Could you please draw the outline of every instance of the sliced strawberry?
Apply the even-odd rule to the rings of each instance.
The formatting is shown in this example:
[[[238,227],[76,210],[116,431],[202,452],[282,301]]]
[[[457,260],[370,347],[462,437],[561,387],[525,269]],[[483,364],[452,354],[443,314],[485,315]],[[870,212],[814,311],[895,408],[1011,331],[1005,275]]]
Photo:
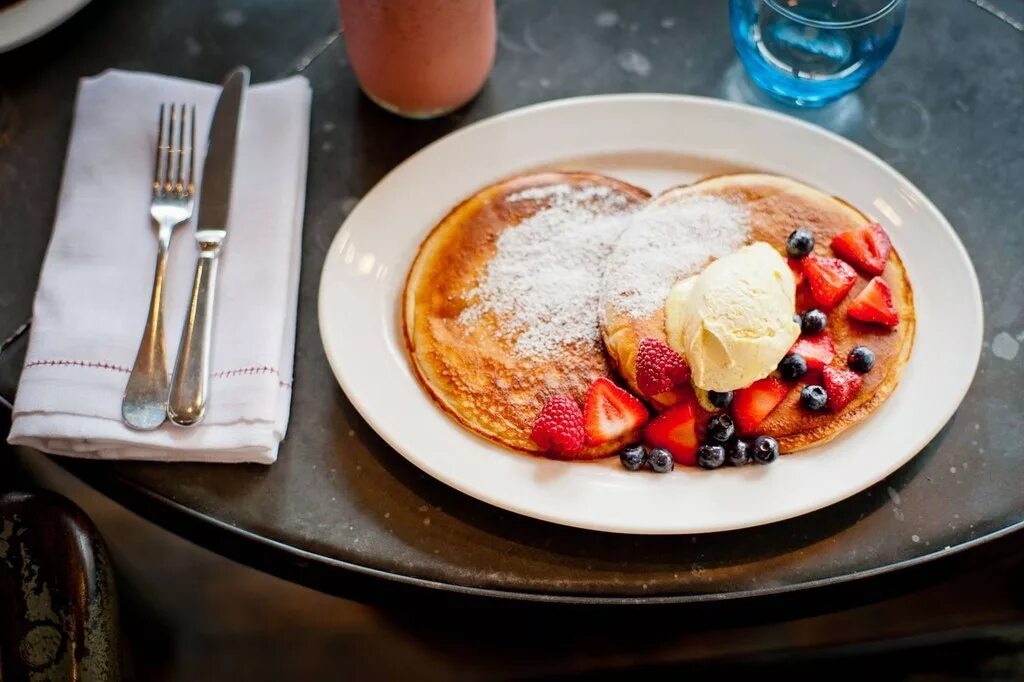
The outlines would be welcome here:
[[[878,223],[873,222],[867,225],[840,233],[832,239],[831,246],[836,255],[862,271],[875,275],[880,275],[883,271],[892,247],[891,242],[886,232]]]
[[[681,356],[664,343],[648,336],[641,340],[637,350],[636,365],[637,386],[643,395],[649,397],[671,390],[675,386],[690,380],[690,369]]]
[[[585,439],[584,416],[574,398],[567,395],[555,395],[546,402],[536,420],[531,435],[531,440],[552,454],[572,459],[583,451]]]
[[[788,258],[787,263],[793,275],[797,287],[802,284],[805,278],[802,266],[801,261],[793,258]]]
[[[733,418],[740,433],[747,435],[752,435],[767,416],[782,402],[789,390],[788,386],[775,376],[769,376],[754,383],[750,386],[735,392],[732,407]]]
[[[892,327],[898,325],[899,317],[894,305],[890,288],[882,278],[875,276],[857,296],[850,305],[847,311],[848,316],[858,321],[878,323]]]
[[[648,446],[667,449],[672,455],[675,462],[685,466],[697,466],[696,454],[699,444],[697,429],[698,413],[695,402],[686,401],[671,408],[649,422],[645,430],[644,439]]]
[[[820,370],[831,363],[835,356],[835,346],[829,333],[825,332],[816,336],[799,338],[789,352],[803,356],[807,363],[808,369],[813,370]]]
[[[585,400],[584,415],[587,445],[598,445],[615,440],[642,426],[648,419],[647,409],[638,399],[606,378],[596,379],[588,390]]]
[[[823,307],[830,308],[840,302],[853,286],[857,278],[855,270],[849,265],[843,261],[835,258],[809,256],[803,260],[803,271],[808,282],[812,294],[816,302]]]
[[[862,387],[863,381],[861,375],[849,370],[844,370],[826,366],[822,371],[823,385],[828,395],[827,406],[834,411],[839,411],[849,404]]]

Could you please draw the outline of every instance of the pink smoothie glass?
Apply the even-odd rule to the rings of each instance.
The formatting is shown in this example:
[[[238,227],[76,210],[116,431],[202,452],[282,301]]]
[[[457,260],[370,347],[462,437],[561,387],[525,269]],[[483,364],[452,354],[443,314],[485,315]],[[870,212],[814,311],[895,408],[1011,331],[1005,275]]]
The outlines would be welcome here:
[[[350,62],[361,87],[368,97],[384,108],[401,115],[414,118],[429,118],[443,115],[465,104],[479,92],[493,64],[496,44],[496,23],[495,0],[339,0],[342,28]]]

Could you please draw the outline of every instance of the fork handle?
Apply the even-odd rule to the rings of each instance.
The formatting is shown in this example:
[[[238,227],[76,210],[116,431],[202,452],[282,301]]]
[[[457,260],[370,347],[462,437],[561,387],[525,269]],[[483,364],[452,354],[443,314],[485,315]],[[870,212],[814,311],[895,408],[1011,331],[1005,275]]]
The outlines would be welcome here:
[[[158,248],[148,318],[123,397],[122,406],[122,419],[128,426],[141,430],[153,430],[165,422],[168,390],[168,373],[163,325],[163,289],[170,239],[170,226],[159,225]]]
[[[214,299],[219,250],[201,250],[197,263],[190,304],[182,335],[171,383],[167,414],[173,423],[183,426],[193,426],[203,419],[208,396],[210,355]]]

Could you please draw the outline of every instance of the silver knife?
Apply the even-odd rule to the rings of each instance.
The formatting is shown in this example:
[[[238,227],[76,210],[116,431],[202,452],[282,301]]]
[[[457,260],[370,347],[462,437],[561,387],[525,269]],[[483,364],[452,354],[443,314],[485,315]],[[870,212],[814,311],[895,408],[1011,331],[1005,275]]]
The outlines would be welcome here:
[[[195,425],[204,417],[209,388],[210,351],[218,258],[227,236],[238,132],[250,75],[248,67],[238,67],[228,74],[215,109],[210,131],[200,190],[196,238],[200,249],[189,307],[172,376],[167,412],[170,421],[182,426]]]

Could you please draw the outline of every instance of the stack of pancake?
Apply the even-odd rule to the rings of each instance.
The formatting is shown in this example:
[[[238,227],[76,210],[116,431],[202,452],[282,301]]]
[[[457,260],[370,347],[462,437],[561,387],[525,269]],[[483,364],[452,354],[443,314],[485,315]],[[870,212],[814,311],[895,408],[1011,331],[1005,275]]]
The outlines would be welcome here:
[[[532,425],[547,398],[564,393],[582,402],[588,387],[597,377],[608,377],[638,393],[635,363],[637,348],[643,338],[666,341],[663,303],[653,306],[623,305],[623,279],[652,283],[645,295],[659,296],[680,280],[700,272],[712,260],[751,242],[764,241],[784,254],[787,235],[801,226],[816,234],[815,254],[829,256],[832,236],[870,223],[870,219],[847,203],[789,178],[762,174],[723,175],[666,191],[652,199],[644,189],[598,174],[545,172],[514,177],[484,188],[451,211],[426,238],[410,270],[404,292],[404,329],[413,368],[436,403],[466,427],[489,440],[520,451],[543,454],[530,437]],[[850,294],[829,313],[829,330],[841,359],[852,346],[867,345],[875,352],[875,365],[855,399],[839,411],[810,412],[799,405],[800,381],[793,384],[785,399],[763,421],[758,431],[778,439],[782,452],[791,452],[824,442],[865,418],[892,393],[908,360],[914,336],[913,296],[903,263],[894,248],[881,276],[891,289],[900,322],[893,328],[849,320],[845,310],[870,278],[860,274]],[[630,238],[644,212],[696,200],[719,201],[744,210],[745,222],[733,232],[717,225],[713,247],[667,260],[657,245]],[[538,254],[536,281],[506,263],[508,254]],[[693,394],[686,386],[648,401],[659,411]],[[614,454],[625,442],[616,441],[585,448],[583,459]],[[693,226],[681,219],[678,240],[670,240],[677,250],[694,241]],[[798,290],[796,310],[815,307],[804,287]],[[597,230],[591,226],[604,216],[615,219]],[[628,271],[658,261],[642,274]],[[559,299],[544,307],[543,295]],[[545,329],[538,342],[535,326]],[[564,281],[561,292],[550,287]],[[545,239],[558,246],[554,254]]]

